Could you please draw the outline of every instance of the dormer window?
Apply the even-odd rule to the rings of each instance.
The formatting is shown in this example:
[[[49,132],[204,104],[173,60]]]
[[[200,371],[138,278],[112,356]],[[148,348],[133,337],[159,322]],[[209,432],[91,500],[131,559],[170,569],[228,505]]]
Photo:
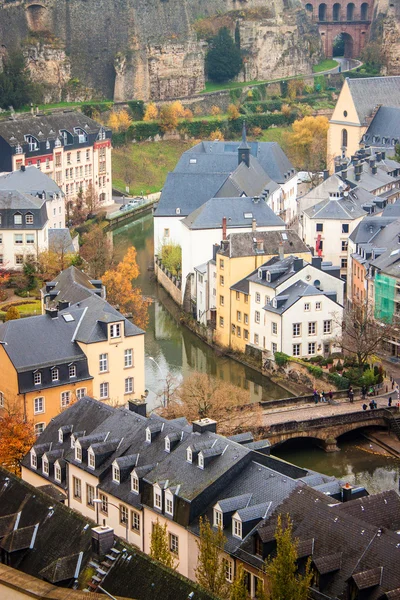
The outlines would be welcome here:
[[[42,381],[41,373],[40,371],[36,371],[33,376],[35,386],[36,385],[40,385]]]
[[[174,508],[173,504],[173,496],[171,492],[167,491],[165,494],[165,513],[171,516],[173,516],[173,512]]]
[[[214,508],[214,527],[217,527],[223,529],[223,516],[221,511],[217,509]]]
[[[232,535],[237,538],[242,539],[242,522],[237,519],[233,519],[232,524]]]
[[[146,428],[146,442],[151,442],[151,432],[149,428]]]
[[[75,441],[76,441],[74,436],[72,434],[71,439],[71,448],[74,448],[75,446]]]
[[[187,462],[192,463],[192,451],[190,447],[188,447],[186,453],[186,458]]]
[[[25,217],[25,223],[28,224],[33,224],[34,222],[34,218],[32,213],[27,213]]]
[[[199,468],[204,469],[204,458],[202,453],[200,452],[198,456],[198,466]]]
[[[154,508],[159,509],[157,510],[162,510],[162,499],[161,490],[158,486],[154,486],[153,489],[153,502]]]
[[[14,216],[14,225],[22,225],[22,214],[18,213],[15,213]]]
[[[258,271],[258,278],[261,279],[262,279],[262,271],[260,268]]]
[[[119,465],[113,465],[112,470],[112,476],[113,482],[120,484],[120,470],[118,466]]]
[[[30,462],[31,466],[33,469],[37,469],[37,456],[34,450],[31,450],[30,455]]]
[[[136,494],[139,494],[139,479],[136,473],[132,473],[131,478],[131,491]]]
[[[60,427],[60,429],[58,431],[58,441],[61,443],[63,443],[64,439],[63,438],[63,432]]]
[[[75,460],[79,462],[82,462],[82,451],[81,446],[77,443],[76,442],[75,449]]]
[[[59,379],[59,372],[58,368],[53,368],[51,371],[51,380],[54,381],[58,381]]]
[[[43,475],[48,476],[49,474],[49,463],[47,458],[45,457],[43,457],[42,464],[42,469]]]
[[[18,154],[22,154],[23,152],[23,150],[21,146],[19,145],[17,145],[15,149],[15,153]]]
[[[62,478],[61,468],[58,462],[56,462],[54,466],[54,480],[61,484]]]
[[[46,149],[50,149],[50,144],[49,140],[46,140]]]
[[[74,127],[74,131],[78,136],[78,142],[80,143],[84,143],[88,140],[86,132],[80,128],[76,127],[75,129]]]
[[[28,145],[30,153],[39,149],[39,143],[37,139],[34,136],[30,135],[25,135],[25,141]]]
[[[266,280],[267,282],[271,282],[271,275],[270,271],[267,271],[266,274]]]
[[[75,378],[76,376],[76,366],[74,365],[70,365],[69,368],[69,378]]]
[[[170,441],[168,437],[166,437],[165,440],[165,450],[166,452],[170,452]]]
[[[116,323],[111,325],[110,326],[110,338],[117,338],[121,337],[121,325],[120,323]]]
[[[95,457],[94,453],[92,449],[89,449],[88,454],[88,467],[92,469],[95,469]]]

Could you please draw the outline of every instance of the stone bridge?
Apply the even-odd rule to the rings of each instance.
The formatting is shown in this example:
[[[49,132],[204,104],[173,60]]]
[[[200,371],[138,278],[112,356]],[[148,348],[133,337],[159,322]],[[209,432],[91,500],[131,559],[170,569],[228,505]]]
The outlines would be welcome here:
[[[270,425],[263,428],[261,432],[262,436],[270,441],[272,447],[291,439],[304,437],[313,439],[328,452],[338,451],[337,442],[337,438],[346,433],[359,429],[369,427],[390,427],[391,416],[396,409],[391,410],[384,408],[379,409],[338,414],[336,415],[300,421],[289,421]]]

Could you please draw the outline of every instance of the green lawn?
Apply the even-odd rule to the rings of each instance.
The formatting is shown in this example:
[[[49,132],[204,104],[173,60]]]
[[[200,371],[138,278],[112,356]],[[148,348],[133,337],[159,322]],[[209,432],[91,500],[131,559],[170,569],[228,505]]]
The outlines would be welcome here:
[[[126,173],[129,173],[131,179],[130,186],[130,193],[134,195],[147,194],[157,192],[161,190],[163,186],[168,172],[174,169],[182,153],[194,145],[196,141],[172,140],[171,141],[149,142],[143,142],[130,145],[124,148],[115,148],[113,151],[113,187],[114,187],[124,192],[126,184]]]
[[[282,141],[284,132],[291,130],[290,126],[285,127],[279,127],[269,128],[263,131],[262,135],[259,137],[257,137],[257,141],[268,142],[276,142],[282,145]]]
[[[338,66],[338,62],[336,60],[330,59],[325,59],[318,64],[313,66],[313,73],[317,73],[325,71],[330,70]]]
[[[21,316],[26,316],[35,314],[40,315],[41,313],[41,300],[33,300],[30,302],[24,302],[20,304],[14,304],[17,308]],[[4,319],[6,312],[1,310],[0,311],[0,319]]]
[[[212,92],[229,89],[241,88],[249,86],[261,84],[266,82],[261,81],[239,82],[233,82],[217,83],[210,81],[206,83],[205,89],[201,93],[208,92]]]

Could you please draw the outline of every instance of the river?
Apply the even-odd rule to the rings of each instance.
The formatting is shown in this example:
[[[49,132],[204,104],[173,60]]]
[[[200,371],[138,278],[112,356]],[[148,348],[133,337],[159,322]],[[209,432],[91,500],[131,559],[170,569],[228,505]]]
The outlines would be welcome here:
[[[149,309],[149,322],[145,338],[145,348],[146,354],[145,367],[146,385],[149,392],[147,400],[149,410],[153,409],[161,404],[167,377],[177,383],[193,371],[206,372],[248,390],[249,402],[286,397],[289,393],[260,374],[227,357],[219,356],[206,344],[190,331],[179,323],[172,315],[174,307],[172,300],[154,280],[153,272],[148,270],[153,261],[153,217],[150,213],[129,224],[114,231],[113,236],[115,252],[118,258],[122,258],[128,247],[133,244],[137,251],[137,260],[140,270],[140,275],[137,283],[142,288],[143,294],[150,297],[154,300]],[[278,456],[297,465],[341,478],[353,484],[363,484],[371,493],[399,488],[400,460],[382,455],[368,452],[361,449],[362,439],[353,438],[338,442],[342,452],[328,454],[316,447],[305,444],[304,441],[278,447],[274,453]]]

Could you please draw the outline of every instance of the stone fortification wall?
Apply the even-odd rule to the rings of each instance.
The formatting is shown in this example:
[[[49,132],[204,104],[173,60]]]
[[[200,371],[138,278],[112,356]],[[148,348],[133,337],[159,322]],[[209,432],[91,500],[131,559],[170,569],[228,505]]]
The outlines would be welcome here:
[[[204,60],[206,45],[196,34],[194,26],[198,19],[228,13],[234,26],[239,25],[242,45],[246,58],[245,77],[263,79],[311,72],[312,64],[318,59],[319,43],[315,28],[305,17],[299,0],[278,0],[267,8],[264,0],[104,0],[0,0],[0,44],[5,54],[22,46],[34,79],[46,85],[47,99],[80,99],[92,96],[125,100],[134,98],[162,100],[174,97],[191,95],[204,89]]]
[[[373,20],[371,27],[371,39],[376,42],[381,43],[385,62],[385,74],[390,75],[400,75],[400,2],[391,0],[375,0]]]

